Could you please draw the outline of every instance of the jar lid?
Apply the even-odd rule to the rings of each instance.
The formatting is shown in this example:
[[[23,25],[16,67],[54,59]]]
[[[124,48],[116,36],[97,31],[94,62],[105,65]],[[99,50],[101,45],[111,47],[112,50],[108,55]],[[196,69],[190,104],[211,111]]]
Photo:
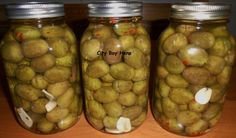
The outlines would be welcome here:
[[[25,3],[18,3],[10,4],[6,5],[7,14],[9,19],[24,19],[41,18],[47,18],[64,16],[64,6],[62,3],[52,2],[27,2]]]
[[[185,3],[177,3],[172,5],[171,8],[171,18],[185,19],[194,20],[212,20],[225,19],[229,18],[231,6],[229,4],[219,3],[198,2],[197,2]]]
[[[124,17],[137,16],[141,16],[142,14],[142,2],[134,1],[128,1],[124,2],[120,1],[101,1],[97,2],[91,3],[88,4],[89,12],[89,17]]]

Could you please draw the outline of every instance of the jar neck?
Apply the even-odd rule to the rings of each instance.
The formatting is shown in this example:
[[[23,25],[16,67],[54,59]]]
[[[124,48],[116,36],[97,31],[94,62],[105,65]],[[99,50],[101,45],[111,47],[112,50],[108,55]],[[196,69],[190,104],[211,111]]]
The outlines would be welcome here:
[[[140,16],[134,16],[132,17],[89,17],[89,21],[92,23],[107,24],[114,24],[122,22],[130,22],[137,23],[141,21],[142,19],[142,17]]]
[[[180,23],[193,24],[199,25],[212,24],[226,24],[230,21],[227,19],[212,20],[192,20],[184,19],[170,18],[170,22],[174,24]]]
[[[23,25],[21,24],[33,26],[40,28],[43,26],[50,25],[60,25],[65,23],[64,19],[64,15],[63,17],[57,17],[49,18],[45,18],[29,19],[11,19],[9,20],[10,24],[10,26],[14,26]]]

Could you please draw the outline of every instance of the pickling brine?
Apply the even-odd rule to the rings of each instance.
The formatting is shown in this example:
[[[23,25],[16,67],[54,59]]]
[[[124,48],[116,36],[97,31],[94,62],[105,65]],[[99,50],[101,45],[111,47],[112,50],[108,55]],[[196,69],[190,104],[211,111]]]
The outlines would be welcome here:
[[[152,101],[152,108],[155,118],[160,124],[164,128],[169,131],[180,135],[193,136],[204,134],[215,125],[218,121],[222,112],[223,103],[224,103],[235,57],[235,41],[233,37],[227,29],[227,24],[228,14],[224,14],[230,9],[228,5],[196,3],[190,3],[188,4],[176,4],[172,5],[171,23],[161,35],[158,44],[159,60],[156,70],[157,74],[157,78],[154,95]],[[201,10],[209,10],[208,13],[211,18],[206,18],[203,16],[196,16],[199,14],[206,14]],[[191,11],[191,9],[195,9],[199,12]],[[185,12],[189,9],[191,13]],[[202,6],[204,8],[198,8]],[[222,11],[225,11],[223,15]]]
[[[142,124],[145,120],[147,111],[149,68],[151,48],[150,39],[148,34],[140,22],[141,16],[140,9],[141,3],[135,3],[115,2],[113,3],[93,3],[89,4],[90,19],[90,24],[82,36],[80,50],[81,48],[82,66],[82,74],[84,82],[84,86],[86,109],[86,118],[93,127],[103,132],[112,133],[125,133],[133,130]],[[124,8],[132,12],[117,13],[109,11],[113,9],[113,4],[119,5],[121,10]],[[129,9],[129,6],[134,6],[138,10]],[[92,10],[98,10],[94,14]],[[100,11],[104,10],[106,14]],[[130,13],[130,16],[125,15]],[[137,14],[140,16],[133,16]]]
[[[55,133],[66,129],[74,125],[78,120],[78,118],[82,111],[82,100],[79,82],[79,71],[77,61],[76,39],[74,34],[70,28],[64,23],[63,14],[63,4],[55,3],[28,3],[24,4],[15,4],[6,6],[9,14],[10,24],[10,28],[3,38],[1,44],[1,53],[4,65],[6,75],[16,116],[21,125],[25,128],[35,133],[46,134]],[[53,9],[53,13],[49,12],[42,15],[34,12],[28,13],[20,12],[21,9],[33,10],[32,7],[37,7],[41,12],[49,9]],[[39,19],[36,18],[43,16],[45,16]]]

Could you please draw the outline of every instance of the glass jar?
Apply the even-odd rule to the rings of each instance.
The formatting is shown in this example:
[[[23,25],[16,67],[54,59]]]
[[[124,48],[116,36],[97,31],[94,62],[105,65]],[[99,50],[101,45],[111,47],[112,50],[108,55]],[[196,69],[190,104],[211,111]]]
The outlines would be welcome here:
[[[82,100],[79,82],[79,71],[77,67],[77,44],[75,36],[71,29],[64,23],[64,5],[60,3],[23,3],[19,4],[10,4],[6,6],[7,11],[10,23],[10,28],[3,38],[1,44],[1,53],[5,69],[6,77],[8,82],[16,117],[21,125],[25,128],[35,133],[46,134],[55,133],[66,129],[72,126],[77,122],[82,110]]]
[[[163,128],[176,134],[190,136],[195,136],[204,134],[216,124],[220,117],[229,82],[235,55],[235,40],[228,30],[227,25],[229,15],[230,7],[229,5],[213,3],[182,3],[178,4],[173,4],[169,27],[161,34],[158,45],[159,51],[159,61],[156,69],[157,73],[157,80],[155,84],[155,88],[154,95],[152,99],[152,110],[155,118]]]
[[[89,19],[90,23],[83,35],[81,39],[81,47],[80,47],[82,59],[82,73],[84,84],[86,111],[86,118],[93,127],[103,132],[112,133],[125,133],[133,130],[142,124],[146,118],[147,110],[148,92],[149,70],[151,47],[150,39],[148,34],[141,23],[140,24],[141,19],[142,3],[136,2],[122,2],[115,1],[111,2],[101,2],[88,4],[89,10]]]

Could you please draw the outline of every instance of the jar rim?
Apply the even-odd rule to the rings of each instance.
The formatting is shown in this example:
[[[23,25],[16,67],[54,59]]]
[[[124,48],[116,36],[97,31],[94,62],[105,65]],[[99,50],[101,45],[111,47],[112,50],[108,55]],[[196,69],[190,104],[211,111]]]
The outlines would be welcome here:
[[[228,19],[230,14],[231,5],[223,3],[207,2],[184,2],[182,3],[176,3],[171,5],[171,18],[185,19],[194,20],[213,20],[224,19]]]
[[[113,1],[100,1],[96,2],[88,3],[88,6],[87,4],[89,11],[89,17],[127,17],[138,16],[142,16],[142,9],[143,3],[138,1],[131,0],[125,1],[111,0]]]
[[[59,2],[27,2],[25,3],[13,3],[5,5],[5,8],[7,13],[8,19],[25,19],[42,18],[46,18],[59,17],[64,16],[64,4]]]

